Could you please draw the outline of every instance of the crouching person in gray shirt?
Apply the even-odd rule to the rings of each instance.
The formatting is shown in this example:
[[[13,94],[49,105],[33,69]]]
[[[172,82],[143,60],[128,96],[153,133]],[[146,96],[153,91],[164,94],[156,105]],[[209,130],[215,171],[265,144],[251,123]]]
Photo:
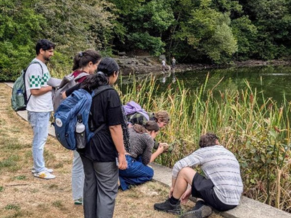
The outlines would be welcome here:
[[[181,209],[180,202],[186,203],[191,194],[198,199],[198,200],[194,208],[181,216],[182,218],[191,217],[206,217],[212,214],[212,208],[213,208],[219,211],[224,211],[232,209],[239,205],[241,195],[243,191],[243,186],[241,177],[239,164],[234,154],[219,144],[219,138],[214,134],[208,133],[201,136],[199,143],[200,148],[188,156],[175,163],[172,175],[172,184],[169,197],[165,202],[155,204],[154,209],[170,213],[179,214],[181,213]],[[193,166],[201,166],[205,176],[203,176],[191,168]],[[189,183],[191,188],[187,188]]]

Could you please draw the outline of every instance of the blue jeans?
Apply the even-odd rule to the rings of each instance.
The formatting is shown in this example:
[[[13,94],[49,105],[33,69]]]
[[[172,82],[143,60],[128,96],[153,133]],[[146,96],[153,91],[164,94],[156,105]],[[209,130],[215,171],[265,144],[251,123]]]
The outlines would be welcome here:
[[[129,185],[135,185],[142,184],[148,181],[152,180],[154,173],[153,169],[147,166],[142,163],[140,158],[136,159],[128,155],[126,155],[127,165],[128,163],[128,168],[125,170],[119,170],[119,175],[120,185],[122,190],[126,190],[129,189]]]
[[[33,137],[32,147],[33,159],[34,167],[36,171],[36,172],[40,172],[45,171],[45,163],[43,155],[44,151],[44,146],[46,142],[48,135],[48,129],[50,114],[50,112],[32,112],[28,111],[28,120],[32,127],[34,136]]]

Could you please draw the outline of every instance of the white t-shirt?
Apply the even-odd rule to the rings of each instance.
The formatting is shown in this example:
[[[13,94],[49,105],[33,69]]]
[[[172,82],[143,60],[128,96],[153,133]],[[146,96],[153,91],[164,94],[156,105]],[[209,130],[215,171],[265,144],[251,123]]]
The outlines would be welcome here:
[[[27,97],[27,99],[29,99],[27,107],[27,111],[38,112],[49,112],[53,111],[52,97],[52,93],[51,91],[39,96],[32,96],[30,90],[33,89],[39,89],[42,87],[47,86],[47,83],[50,78],[51,77],[47,67],[44,63],[36,58],[31,61],[34,62],[38,62],[42,65],[36,64],[31,64],[28,68],[26,72],[25,78],[25,82]]]
[[[166,62],[165,60],[162,60],[162,65],[165,66]]]

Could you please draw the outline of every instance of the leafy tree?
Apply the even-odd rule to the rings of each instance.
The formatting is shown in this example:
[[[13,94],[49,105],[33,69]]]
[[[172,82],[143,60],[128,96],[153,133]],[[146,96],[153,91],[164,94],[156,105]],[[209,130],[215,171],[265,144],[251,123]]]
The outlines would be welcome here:
[[[256,45],[254,48],[254,55],[248,57],[253,57],[261,59],[272,59],[280,57],[290,55],[290,42],[291,38],[290,34],[291,28],[291,18],[290,14],[291,8],[289,0],[261,0],[259,1],[243,1],[245,11],[253,22],[256,27],[258,31]]]
[[[148,32],[144,33],[134,33],[128,36],[128,40],[134,42],[135,47],[140,49],[143,50],[149,50],[153,53],[151,54],[158,56],[164,49],[165,44],[161,39],[160,37],[156,37],[150,36]]]
[[[52,41],[57,45],[55,55],[49,65],[56,71],[69,71],[72,64],[72,58],[77,51],[88,49],[97,49],[103,52],[110,52],[112,37],[112,32],[114,25],[112,21],[115,17],[112,12],[115,10],[114,5],[105,1],[86,0],[72,0],[68,1],[46,0],[22,0],[24,1],[14,0],[11,1],[5,0],[0,1],[0,21],[2,25],[0,27],[0,54],[1,52],[0,68],[2,75],[2,79],[9,79],[13,80],[16,78],[12,74],[17,74],[21,68],[24,68],[35,55],[34,47],[37,40],[41,38],[46,38]]]
[[[258,32],[256,27],[247,16],[243,16],[236,19],[232,20],[231,27],[232,27],[232,31],[236,39],[238,44],[238,48],[237,55],[238,60],[245,60],[254,55],[254,51],[256,50],[257,32]]]
[[[186,43],[191,46],[192,51],[188,49],[188,55],[195,59],[205,56],[211,60],[216,63],[220,63],[224,62],[234,54],[237,50],[237,42],[233,35],[232,30],[230,26],[230,14],[217,11],[213,6],[211,0],[201,0],[199,5],[192,10],[188,19],[181,23],[180,30],[175,33],[174,38],[178,41],[182,41]]]
[[[119,28],[119,32],[124,34],[118,34],[120,40],[116,40],[117,45],[117,49],[125,50],[129,50],[140,49],[149,51],[152,55],[158,55],[164,52],[164,47],[165,43],[162,40],[162,36],[165,31],[171,26],[174,21],[173,11],[171,7],[171,1],[164,0],[136,1],[134,3],[130,0],[123,0],[122,2],[123,4],[116,0],[111,0],[111,2],[115,3],[119,11],[120,17],[117,21],[121,23],[121,25],[126,26],[126,29]],[[134,7],[128,7],[131,2]]]
[[[71,55],[78,51],[90,48],[95,49],[104,50],[110,46],[112,30],[114,26],[111,20],[116,18],[111,11],[114,11],[114,6],[106,1],[84,0],[72,0],[68,1],[48,0],[39,0],[36,6],[36,11],[45,17],[48,24],[45,30],[45,36],[51,39],[58,44],[58,49],[63,53]]]
[[[13,0],[2,0],[0,3],[0,57],[1,55],[0,64],[0,80],[14,80],[15,76],[19,74],[21,68],[24,68],[35,54],[34,48],[35,44],[35,39],[40,36],[41,28],[41,23],[44,22],[44,18],[40,15],[36,14],[34,10],[29,6],[34,5],[35,1],[25,0],[21,1]]]

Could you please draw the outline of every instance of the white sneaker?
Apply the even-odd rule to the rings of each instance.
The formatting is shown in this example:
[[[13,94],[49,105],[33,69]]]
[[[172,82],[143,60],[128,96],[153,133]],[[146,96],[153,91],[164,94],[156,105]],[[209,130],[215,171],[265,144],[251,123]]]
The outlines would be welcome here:
[[[39,173],[34,173],[34,176],[38,178],[45,179],[54,179],[56,176],[46,171],[43,171]]]
[[[45,171],[49,173],[53,173],[53,169],[45,168],[44,172]],[[34,167],[31,169],[31,171],[33,174],[37,172],[36,171]]]

